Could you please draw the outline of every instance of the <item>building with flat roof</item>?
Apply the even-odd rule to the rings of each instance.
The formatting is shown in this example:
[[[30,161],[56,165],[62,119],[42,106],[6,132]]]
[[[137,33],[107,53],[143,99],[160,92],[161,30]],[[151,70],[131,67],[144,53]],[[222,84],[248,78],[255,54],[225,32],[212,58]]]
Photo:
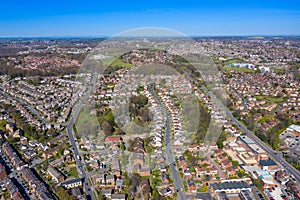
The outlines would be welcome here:
[[[255,198],[252,193],[248,190],[242,190],[240,194],[239,195],[241,199],[246,200],[251,200],[255,199]]]
[[[286,129],[287,133],[296,134],[294,135],[300,136],[300,126],[298,125],[293,124],[291,125]]]
[[[256,144],[249,144],[249,147],[253,152],[257,154],[261,154],[266,153],[263,149]]]
[[[264,170],[256,170],[254,173],[263,183],[264,186],[262,187],[267,188],[276,187],[276,182],[275,184],[273,176],[269,173],[271,172]]]
[[[255,143],[252,139],[245,135],[241,135],[243,136],[240,136],[237,138],[243,142],[248,145],[252,144],[256,144]]]
[[[196,197],[195,195],[194,200],[214,200],[214,199],[211,194],[210,192],[202,192],[200,193],[196,193]]]
[[[258,162],[257,161],[256,157],[252,155],[251,154],[251,153],[254,154],[251,152],[246,152],[244,153],[238,154],[238,158],[246,165],[248,166],[252,166],[257,165]]]
[[[278,168],[278,166],[275,162],[275,161],[270,158],[267,160],[261,160],[260,159],[259,164],[263,171],[264,170],[272,170]]]

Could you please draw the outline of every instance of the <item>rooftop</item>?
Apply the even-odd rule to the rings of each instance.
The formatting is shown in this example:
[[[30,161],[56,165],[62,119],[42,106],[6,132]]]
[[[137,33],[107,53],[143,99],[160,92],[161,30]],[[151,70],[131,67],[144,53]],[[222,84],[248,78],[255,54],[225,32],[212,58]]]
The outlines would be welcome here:
[[[298,125],[293,124],[289,126],[288,129],[288,130],[300,132],[300,126]]]
[[[63,182],[62,185],[66,185],[75,183],[80,182],[83,180],[80,178],[76,178],[78,179],[74,179]]]
[[[245,143],[249,145],[251,144],[255,144],[255,143],[252,139],[247,136],[243,135],[244,136],[239,136],[240,140],[241,140]]]
[[[212,186],[214,190],[224,190],[241,189],[250,188],[250,185],[246,182],[225,182],[221,183],[214,183],[210,186]]]
[[[196,195],[196,199],[201,200],[212,200],[213,199],[212,195],[208,192],[203,192],[205,193],[197,193]]]
[[[275,161],[269,158],[268,160],[260,160],[259,163],[261,166],[273,166],[278,165],[274,162]]]

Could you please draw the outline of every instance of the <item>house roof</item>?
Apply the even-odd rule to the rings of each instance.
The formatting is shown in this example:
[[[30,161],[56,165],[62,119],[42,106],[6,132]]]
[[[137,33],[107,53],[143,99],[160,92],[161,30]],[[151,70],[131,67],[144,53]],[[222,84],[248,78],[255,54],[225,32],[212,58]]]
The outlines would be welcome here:
[[[293,130],[299,132],[300,132],[300,126],[293,124],[288,127],[289,130]]]
[[[83,181],[82,180],[81,178],[76,178],[78,179],[74,179],[63,182],[62,185],[67,185],[79,182]]]
[[[196,195],[196,199],[201,200],[212,200],[213,199],[212,195],[208,192],[204,192],[206,193],[197,193]]]
[[[126,195],[124,194],[113,194],[111,198],[112,199],[126,199]]]
[[[224,190],[239,189],[250,188],[250,185],[246,182],[224,182],[220,183],[214,183],[210,186],[212,186],[214,190]]]
[[[123,139],[119,136],[107,136],[109,137],[105,137],[107,138],[105,139],[107,142],[120,141]]]

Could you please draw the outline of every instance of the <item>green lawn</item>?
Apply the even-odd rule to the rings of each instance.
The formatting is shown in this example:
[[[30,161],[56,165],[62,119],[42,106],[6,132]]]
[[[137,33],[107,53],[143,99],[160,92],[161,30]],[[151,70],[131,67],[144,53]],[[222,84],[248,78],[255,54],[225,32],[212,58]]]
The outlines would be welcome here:
[[[102,60],[105,67],[106,66],[110,65],[113,66],[124,67],[131,68],[135,66],[131,64],[125,62],[119,58],[110,57]]]
[[[245,61],[241,59],[236,59],[238,58],[234,59],[226,60],[224,63],[224,65],[227,65],[233,63],[240,63]]]
[[[100,126],[96,115],[90,113],[88,108],[83,108],[80,113],[76,121],[75,125],[77,132],[80,136],[83,135],[91,135],[98,134],[100,130]]]
[[[272,69],[273,71],[277,73],[284,74],[288,71],[287,70],[279,69]]]
[[[5,130],[6,124],[7,124],[6,120],[0,120],[0,130]]]
[[[225,72],[234,71],[241,72],[254,73],[258,71],[254,70],[242,67],[241,68],[235,67],[231,67],[225,66],[221,69],[224,70]]]
[[[260,95],[258,95],[254,97],[259,101],[264,100],[265,100],[267,104],[280,103],[285,101],[285,99],[281,97],[275,97]]]
[[[73,177],[77,178],[78,176],[78,172],[76,167],[72,167],[72,169],[71,167],[68,174]]]

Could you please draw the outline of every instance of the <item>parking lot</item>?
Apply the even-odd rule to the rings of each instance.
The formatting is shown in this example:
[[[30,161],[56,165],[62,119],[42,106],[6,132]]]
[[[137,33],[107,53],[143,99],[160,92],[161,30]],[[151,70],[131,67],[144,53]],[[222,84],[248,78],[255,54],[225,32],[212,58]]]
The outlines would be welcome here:
[[[273,188],[269,188],[265,190],[264,191],[264,192],[269,199],[272,200],[287,200],[287,196],[284,194],[283,193],[280,187],[277,187]]]
[[[295,136],[294,134],[286,133],[288,132],[284,132],[279,136],[282,141],[286,146],[291,154],[297,155],[300,156],[300,140],[299,136]]]

